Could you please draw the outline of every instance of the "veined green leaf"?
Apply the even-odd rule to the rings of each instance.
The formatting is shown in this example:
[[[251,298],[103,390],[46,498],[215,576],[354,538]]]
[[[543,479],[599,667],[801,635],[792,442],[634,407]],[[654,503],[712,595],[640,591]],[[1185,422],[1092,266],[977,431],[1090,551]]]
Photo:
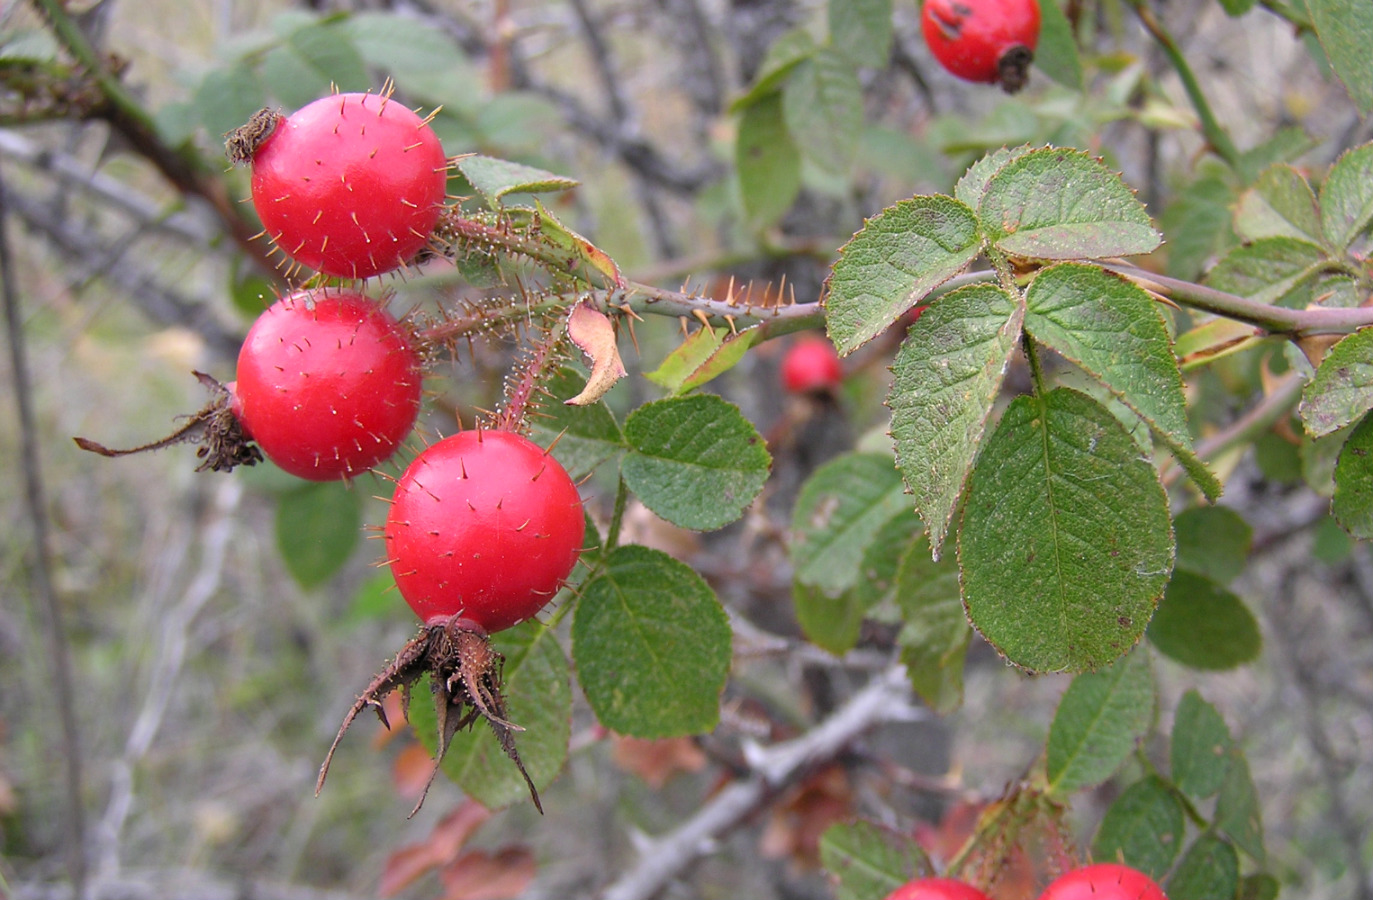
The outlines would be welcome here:
[[[783,89],[783,114],[789,133],[803,155],[828,172],[838,175],[847,175],[856,153],[863,124],[863,105],[862,88],[853,64],[831,48],[821,48],[808,59],[801,61],[790,75]]]
[[[854,65],[881,68],[887,65],[893,34],[892,16],[893,0],[829,0],[827,7],[829,33],[831,46]]]
[[[1130,785],[1107,809],[1092,844],[1092,858],[1099,860],[1119,861],[1141,871],[1158,881],[1165,876],[1180,851],[1185,834],[1186,821],[1184,808],[1167,783],[1157,776],[1148,776]]]
[[[1369,46],[1373,45],[1373,6],[1361,0],[1305,0],[1318,38],[1335,72],[1346,87],[1356,106],[1365,114],[1373,111],[1373,56],[1368,53]]]
[[[1201,799],[1212,796],[1220,790],[1230,763],[1231,737],[1226,723],[1214,706],[1205,701],[1194,689],[1184,694],[1175,712],[1170,745],[1170,769],[1173,782],[1188,795]]]
[[[1092,265],[1065,263],[1040,271],[1028,290],[1025,329],[1030,335],[1087,371],[1141,418],[1170,449],[1209,499],[1220,495],[1221,485],[1196,455],[1187,422],[1183,384],[1164,319],[1153,300],[1142,288]]]
[[[652,512],[681,527],[699,530],[716,529],[737,519],[762,489],[772,462],[762,437],[736,407],[714,394],[696,394],[653,401],[638,408],[625,419],[624,434],[630,449],[620,467],[626,483]]]
[[[1345,152],[1332,167],[1321,189],[1320,211],[1325,235],[1337,248],[1344,249],[1360,234],[1368,230],[1373,220],[1373,144],[1366,144]]]
[[[893,365],[894,378],[886,404],[892,409],[891,430],[901,471],[914,496],[914,505],[929,529],[933,554],[939,554],[982,441],[987,419],[998,395],[1011,354],[1018,345],[1024,306],[996,284],[975,284],[954,291],[930,306],[911,327]]]
[[[1258,658],[1262,643],[1257,621],[1239,597],[1205,577],[1188,571],[1179,570],[1174,573],[1159,607],[1149,625],[1148,634],[1151,643],[1167,656],[1192,668],[1206,670],[1227,670]]]
[[[1362,329],[1341,339],[1325,356],[1312,379],[1304,388],[1299,413],[1308,433],[1315,437],[1329,434],[1356,421],[1373,407],[1373,327]]]
[[[1334,474],[1335,487],[1331,511],[1341,526],[1353,536],[1362,540],[1373,539],[1373,416],[1365,416],[1346,440],[1340,452]]]
[[[693,570],[660,551],[630,544],[611,551],[601,568],[582,585],[572,627],[573,654],[581,685],[601,724],[620,733],[649,739],[709,732],[719,720],[719,697],[728,675],[731,656],[731,633],[728,618],[711,588]]]
[[[837,900],[880,900],[911,879],[931,874],[933,870],[928,859],[912,838],[870,822],[861,820],[829,826],[820,839],[820,860],[825,869],[837,882]]]
[[[1098,160],[1075,150],[1044,148],[1026,152],[1002,167],[989,181],[976,213],[988,240],[1010,256],[1048,260],[1086,259],[1147,253],[1157,248],[1162,239],[1132,191]]]
[[[1062,697],[1052,723],[1047,744],[1046,775],[1051,793],[1064,797],[1079,789],[1100,784],[1116,772],[1146,733],[1153,719],[1155,699],[1154,679],[1147,652],[1134,652],[1101,671],[1081,674],[1074,678]]]
[[[1319,244],[1323,238],[1320,209],[1315,195],[1305,177],[1289,164],[1276,164],[1261,173],[1255,184],[1241,195],[1235,214],[1235,230],[1238,235],[1249,241],[1271,237],[1286,237]]]
[[[456,167],[478,192],[492,209],[501,209],[501,197],[514,193],[537,193],[567,190],[579,184],[576,180],[519,163],[480,155],[458,156]]]
[[[1140,458],[1133,440],[1111,413],[1084,395],[1059,388],[1043,398],[1017,397],[985,444],[970,480],[959,540],[964,602],[974,625],[1010,661],[1033,671],[1081,671],[1099,668],[1126,654],[1142,635],[1172,571],[1174,545],[1167,499],[1153,466]]]
[[[891,458],[882,454],[862,453],[838,457],[817,469],[801,488],[792,517],[793,541],[790,552],[796,580],[818,588],[835,597],[856,585],[861,576],[861,564],[867,549],[884,526],[909,507],[900,476]]]
[[[766,227],[776,221],[790,208],[800,191],[801,154],[787,129],[783,115],[781,94],[772,94],[747,106],[742,113],[735,145],[735,160],[742,204],[749,223],[756,228]]]
[[[1179,863],[1166,884],[1166,896],[1185,900],[1233,900],[1239,885],[1239,860],[1234,845],[1209,832],[1197,838]]]
[[[843,247],[830,275],[826,300],[828,334],[842,356],[848,354],[896,322],[899,317],[944,282],[965,268],[981,251],[976,217],[966,205],[945,196],[918,196],[893,205],[867,221],[862,229]]]

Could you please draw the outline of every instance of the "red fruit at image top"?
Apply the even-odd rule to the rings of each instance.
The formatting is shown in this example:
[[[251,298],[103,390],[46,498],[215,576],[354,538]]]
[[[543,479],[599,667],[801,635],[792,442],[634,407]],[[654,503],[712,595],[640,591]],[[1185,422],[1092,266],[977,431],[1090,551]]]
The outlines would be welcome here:
[[[1145,874],[1131,867],[1114,863],[1101,863],[1087,866],[1068,872],[1051,883],[1040,896],[1039,900],[1168,900],[1160,886]]]
[[[532,618],[549,602],[577,562],[584,536],[585,521],[578,489],[566,471],[548,452],[523,436],[509,431],[463,431],[428,447],[409,466],[397,485],[384,531],[388,559],[401,594],[423,622],[432,625],[455,615],[470,620],[491,634]]]
[[[278,122],[253,150],[251,188],[253,203],[267,233],[281,250],[299,263],[334,277],[365,278],[394,269],[411,260],[427,243],[438,220],[446,194],[447,162],[441,143],[428,124],[414,112],[388,97],[367,93],[345,93],[318,99]]]
[[[376,301],[353,291],[317,289],[293,293],[271,305],[253,324],[240,351],[235,382],[231,386],[230,409],[248,435],[271,461],[294,476],[325,482],[355,475],[389,458],[412,429],[420,408],[422,373],[420,359],[402,326]]]
[[[922,31],[932,55],[949,73],[967,81],[983,83],[999,83],[1009,92],[1015,92],[1025,85],[1040,31],[1040,9],[1038,0],[925,0],[921,17]]]
[[[836,350],[828,340],[817,336],[807,336],[798,340],[786,351],[781,364],[781,375],[785,389],[793,393],[801,393],[832,390],[838,387],[843,377],[843,369]]]
[[[902,886],[888,896],[885,900],[989,900],[985,894],[971,885],[955,879],[935,877],[928,877],[913,880]]]

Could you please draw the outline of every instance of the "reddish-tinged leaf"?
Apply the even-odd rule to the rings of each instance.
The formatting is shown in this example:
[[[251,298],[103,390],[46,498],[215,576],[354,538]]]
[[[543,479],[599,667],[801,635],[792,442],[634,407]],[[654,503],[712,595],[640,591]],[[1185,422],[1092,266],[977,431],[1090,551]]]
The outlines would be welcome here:
[[[566,405],[584,406],[593,404],[600,400],[627,371],[618,352],[615,328],[609,317],[585,302],[580,302],[573,308],[568,321],[568,333],[574,344],[584,353],[591,363],[591,374],[584,388],[578,395],[564,401]]]
[[[775,808],[760,840],[760,852],[767,858],[791,857],[799,862],[811,865],[819,862],[820,838],[829,827],[853,816],[853,790],[847,775],[841,767],[830,766],[815,773],[793,790],[785,802]]]
[[[378,886],[378,893],[383,897],[393,896],[432,869],[446,866],[454,861],[469,838],[492,815],[489,810],[473,800],[468,800],[439,822],[424,841],[403,846],[391,854],[387,861]]]
[[[430,782],[434,761],[427,749],[422,744],[411,742],[397,755],[392,765],[393,784],[401,797],[411,800],[418,800],[423,794],[426,787]]]
[[[620,767],[637,775],[654,789],[660,789],[675,773],[700,771],[707,762],[705,755],[692,739],[685,737],[653,740],[616,736],[614,740],[614,760]]]
[[[533,853],[524,846],[509,846],[492,853],[476,850],[465,853],[442,870],[439,875],[444,888],[441,900],[506,900],[520,896],[536,874],[536,864]]]

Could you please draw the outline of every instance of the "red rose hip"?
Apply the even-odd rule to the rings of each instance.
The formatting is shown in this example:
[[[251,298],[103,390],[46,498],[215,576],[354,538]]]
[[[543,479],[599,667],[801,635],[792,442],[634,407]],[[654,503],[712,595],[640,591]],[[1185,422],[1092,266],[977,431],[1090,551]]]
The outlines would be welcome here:
[[[238,357],[236,381],[230,385],[230,408],[244,430],[270,460],[292,475],[315,481],[337,480],[358,474],[389,458],[412,429],[420,407],[422,374],[420,360],[403,328],[378,302],[352,291],[318,289],[293,293],[270,306],[251,327]]]
[[[787,349],[781,364],[781,375],[785,389],[792,393],[806,393],[814,391],[831,391],[838,387],[843,377],[843,369],[835,348],[827,339],[816,336],[804,336]]]
[[[463,617],[491,634],[532,618],[547,604],[576,564],[584,536],[584,515],[577,487],[564,469],[548,452],[523,436],[509,431],[473,430],[458,433],[428,447],[410,465],[398,483],[384,530],[388,559],[401,594],[422,621],[431,625],[452,617]]]
[[[1098,863],[1069,871],[1050,884],[1040,896],[1039,900],[1168,900],[1157,883],[1144,873],[1125,865],[1113,863]]]
[[[888,896],[885,900],[989,900],[984,893],[971,885],[955,879],[938,877],[927,877],[913,880],[902,886]]]
[[[427,243],[438,220],[446,194],[447,162],[441,143],[425,120],[390,97],[367,93],[344,93],[316,100],[285,118],[266,110],[228,140],[231,156],[252,159],[251,191],[254,207],[275,244],[295,261],[330,276],[362,279],[394,269],[411,260]]]
[[[968,81],[1001,85],[1008,93],[1018,91],[1026,82],[1040,30],[1040,9],[1038,0],[925,0],[921,17],[922,31],[933,57],[951,74]]]

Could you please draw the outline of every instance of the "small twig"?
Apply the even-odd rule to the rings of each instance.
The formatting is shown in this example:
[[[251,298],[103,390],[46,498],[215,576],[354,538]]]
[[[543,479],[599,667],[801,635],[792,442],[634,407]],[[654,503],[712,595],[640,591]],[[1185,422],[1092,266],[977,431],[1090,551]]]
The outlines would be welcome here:
[[[641,850],[639,861],[601,894],[602,900],[649,900],[709,849],[713,840],[737,826],[777,797],[782,791],[817,766],[835,759],[851,742],[871,728],[885,722],[914,720],[922,716],[922,711],[911,704],[909,683],[904,668],[896,665],[879,674],[830,717],[799,738],[767,748],[746,749],[745,756],[753,773],[746,779],[736,781],[725,787],[673,832],[654,840]]]
[[[254,261],[262,272],[272,279],[280,278],[277,269],[268,258],[269,246],[255,239],[257,228],[248,221],[228,193],[223,180],[212,176],[205,161],[192,151],[180,151],[169,146],[159,135],[153,118],[111,70],[108,62],[86,36],[60,0],[30,0],[68,54],[91,75],[101,90],[106,104],[95,112],[126,139],[134,150],[150,162],[181,193],[201,197],[212,207],[224,228],[247,258]]]
[[[83,803],[81,747],[75,707],[74,686],[69,646],[60,606],[52,580],[49,518],[39,459],[38,438],[25,341],[8,230],[9,206],[4,179],[0,176],[0,278],[19,431],[22,473],[26,508],[34,544],[33,588],[42,609],[48,658],[62,735],[62,746],[58,754],[63,759],[67,807],[64,825],[68,875],[75,895],[82,896],[86,880],[85,813]]]
[[[1202,460],[1212,460],[1231,449],[1251,442],[1270,429],[1287,415],[1299,399],[1306,380],[1299,373],[1293,372],[1285,376],[1266,397],[1246,413],[1222,430],[1197,443],[1194,450]],[[1182,469],[1170,460],[1161,475],[1161,481],[1166,487],[1175,484],[1184,474]]]

